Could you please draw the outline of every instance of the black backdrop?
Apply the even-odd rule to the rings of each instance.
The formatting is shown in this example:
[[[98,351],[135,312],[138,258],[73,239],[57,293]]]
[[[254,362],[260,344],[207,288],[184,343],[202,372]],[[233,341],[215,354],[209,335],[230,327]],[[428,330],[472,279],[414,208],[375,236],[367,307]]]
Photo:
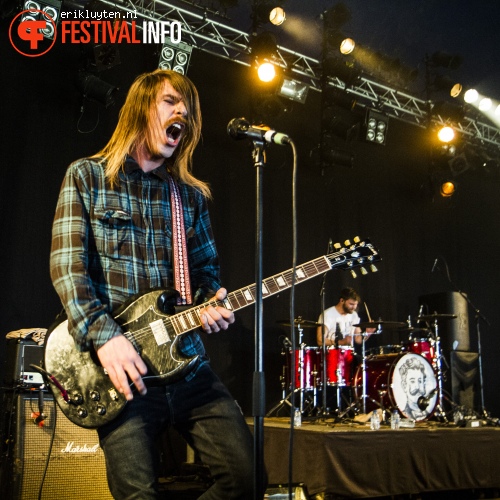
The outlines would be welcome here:
[[[357,235],[370,238],[382,254],[378,273],[353,279],[347,272],[333,271],[326,278],[327,306],[336,302],[338,289],[353,285],[361,294],[373,317],[402,322],[419,310],[418,296],[453,289],[443,271],[430,273],[435,257],[445,257],[453,280],[470,297],[492,325],[481,324],[486,408],[500,416],[497,367],[500,348],[496,318],[500,236],[498,218],[500,203],[497,195],[500,179],[475,169],[460,177],[459,191],[450,204],[432,199],[428,189],[428,159],[423,129],[391,119],[386,146],[378,146],[357,141],[347,145],[355,154],[354,168],[334,167],[320,171],[309,156],[319,141],[320,94],[312,90],[305,105],[296,104],[291,111],[270,120],[269,124],[293,137],[299,150],[298,199],[298,258],[300,264],[324,254],[330,237],[339,242]],[[62,177],[69,162],[102,148],[113,131],[124,95],[136,75],[157,67],[157,46],[119,46],[121,64],[102,73],[102,78],[121,87],[115,105],[107,109],[88,102],[81,117],[82,99],[74,84],[81,47],[58,45],[43,57],[27,58],[15,52],[6,38],[2,37],[0,58],[2,62],[1,95],[2,180],[0,184],[1,222],[1,286],[0,344],[4,353],[4,335],[17,328],[48,327],[61,307],[50,281],[48,268],[52,218]],[[224,285],[231,291],[254,282],[255,175],[247,142],[235,142],[225,134],[230,118],[250,115],[248,100],[251,84],[247,67],[194,50],[188,74],[199,89],[204,119],[203,140],[196,153],[195,174],[211,183],[214,195],[211,213],[222,264]],[[264,276],[270,276],[291,267],[292,249],[291,191],[292,157],[289,148],[269,147],[264,178]],[[213,364],[249,416],[251,411],[252,374],[254,367],[254,307],[239,311],[236,324],[227,332],[205,338]],[[276,322],[288,317],[289,292],[264,301],[264,357],[267,409],[280,400],[280,376],[284,364],[279,337],[290,333]],[[320,277],[296,287],[296,316],[315,321],[320,313]],[[397,332],[388,331],[369,341],[372,345],[398,344],[401,339]],[[472,350],[478,348],[473,312],[469,310]],[[314,346],[314,331],[305,330],[305,343]],[[5,34],[10,20],[3,20],[0,29]]]

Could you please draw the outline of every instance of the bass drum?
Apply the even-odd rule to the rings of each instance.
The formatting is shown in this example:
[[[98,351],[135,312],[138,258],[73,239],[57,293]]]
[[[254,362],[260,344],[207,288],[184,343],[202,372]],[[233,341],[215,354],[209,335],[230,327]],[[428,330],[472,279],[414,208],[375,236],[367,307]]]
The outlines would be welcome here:
[[[403,353],[372,356],[366,357],[366,408],[367,412],[383,407],[388,410],[397,408],[404,417],[418,421],[426,420],[433,414],[437,401],[437,381],[431,365],[425,358],[418,354],[412,353]],[[359,364],[353,380],[354,394],[359,408],[363,408],[363,366]]]

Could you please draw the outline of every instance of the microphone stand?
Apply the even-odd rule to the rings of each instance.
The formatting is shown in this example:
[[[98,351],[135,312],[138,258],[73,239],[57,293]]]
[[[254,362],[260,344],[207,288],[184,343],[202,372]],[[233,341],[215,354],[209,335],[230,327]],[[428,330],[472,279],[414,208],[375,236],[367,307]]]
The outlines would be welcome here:
[[[255,288],[255,370],[253,378],[253,403],[254,431],[254,500],[261,500],[264,496],[264,470],[263,447],[265,404],[265,375],[263,369],[263,310],[262,284],[263,277],[262,264],[263,208],[262,194],[263,168],[265,164],[265,142],[263,138],[253,140],[253,149],[252,154],[253,164],[256,169],[256,223]]]
[[[326,334],[325,313],[326,306],[325,305],[325,298],[326,294],[325,290],[326,282],[326,278],[327,272],[323,276],[321,288],[320,293],[321,298],[322,336],[322,357],[323,361],[322,380],[322,407],[320,411],[320,418],[324,420],[327,416],[328,412],[327,407],[327,392],[326,388],[327,378],[327,362],[326,351],[325,338]],[[327,253],[330,253],[330,245],[329,243]]]

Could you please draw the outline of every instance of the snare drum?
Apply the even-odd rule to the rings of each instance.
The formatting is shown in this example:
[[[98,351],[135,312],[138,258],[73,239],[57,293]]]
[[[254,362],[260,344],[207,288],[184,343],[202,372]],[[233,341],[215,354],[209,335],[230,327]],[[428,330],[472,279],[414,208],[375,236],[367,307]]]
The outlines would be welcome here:
[[[389,409],[397,407],[403,416],[417,421],[429,418],[432,414],[437,402],[437,382],[431,365],[423,356],[413,353],[402,353],[377,356],[369,356],[366,360],[366,408],[367,412],[383,407]],[[363,408],[363,368],[361,364],[357,369],[353,381],[355,398],[360,408]],[[429,401],[420,403],[424,405],[423,409],[418,408],[418,399],[422,397]]]
[[[352,377],[352,370],[354,358],[353,349],[352,347],[328,347],[326,351],[326,381],[327,385],[350,386]],[[323,378],[321,377],[320,381],[322,382]]]
[[[321,349],[317,347],[304,347],[303,349],[295,350],[295,388],[312,389],[318,386],[321,381]],[[292,361],[293,351],[289,350],[287,354],[287,367],[285,381],[288,387],[291,388],[291,377],[290,377]]]
[[[405,343],[405,351],[419,354],[432,364],[434,360],[435,354],[434,346],[429,339],[424,338],[422,339],[414,339],[409,341]]]

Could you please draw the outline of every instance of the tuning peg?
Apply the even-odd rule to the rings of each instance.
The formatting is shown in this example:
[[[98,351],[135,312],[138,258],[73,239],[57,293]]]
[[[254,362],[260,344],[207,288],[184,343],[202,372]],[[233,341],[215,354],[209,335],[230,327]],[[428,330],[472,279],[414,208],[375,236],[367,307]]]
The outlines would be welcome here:
[[[369,272],[365,269],[367,268],[361,267],[360,270],[362,275],[367,275],[368,273]]]
[[[350,272],[353,278],[357,278],[357,276],[356,272],[352,269],[351,268]]]
[[[353,239],[354,243],[356,243],[356,244],[360,242],[360,238],[357,236],[356,235]]]
[[[377,267],[373,264],[371,264],[370,267],[371,272],[376,272],[378,271]]]
[[[334,244],[334,248],[338,250],[340,250],[341,246],[341,244],[337,242],[337,243]]]
[[[350,240],[345,240],[344,245],[348,247],[348,246],[352,245],[351,244]]]

